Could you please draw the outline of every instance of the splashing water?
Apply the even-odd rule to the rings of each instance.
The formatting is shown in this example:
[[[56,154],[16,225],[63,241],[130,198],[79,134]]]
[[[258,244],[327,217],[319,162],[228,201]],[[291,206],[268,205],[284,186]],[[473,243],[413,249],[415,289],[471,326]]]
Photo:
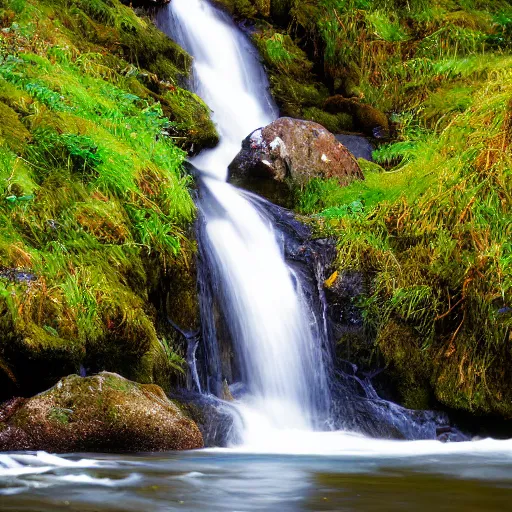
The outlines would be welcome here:
[[[194,57],[193,74],[193,88],[210,107],[220,135],[220,143],[215,149],[203,152],[194,159],[194,165],[201,169],[203,187],[199,207],[204,220],[204,235],[201,240],[202,250],[217,287],[223,313],[226,318],[247,393],[237,406],[243,420],[243,441],[248,442],[267,437],[271,429],[289,429],[310,430],[319,426],[329,402],[329,389],[314,318],[301,291],[300,283],[286,263],[271,222],[246,194],[226,183],[227,167],[240,149],[241,141],[254,130],[268,124],[277,117],[277,111],[268,92],[268,82],[252,46],[229,18],[203,0],[173,0],[165,14],[157,21]]]

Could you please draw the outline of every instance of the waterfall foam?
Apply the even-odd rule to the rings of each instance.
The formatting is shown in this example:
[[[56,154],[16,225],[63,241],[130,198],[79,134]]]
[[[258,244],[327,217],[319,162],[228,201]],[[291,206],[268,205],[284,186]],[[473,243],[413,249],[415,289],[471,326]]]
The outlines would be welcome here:
[[[288,429],[309,430],[319,427],[329,402],[329,388],[314,316],[302,294],[300,282],[285,262],[283,251],[270,220],[261,209],[255,206],[248,195],[226,183],[227,167],[239,150],[242,140],[253,130],[266,125],[277,117],[277,111],[269,94],[267,80],[257,56],[249,42],[228,17],[204,0],[173,0],[164,15],[170,17],[159,24],[166,28],[171,27],[173,37],[194,57],[193,74],[193,88],[211,108],[221,139],[218,147],[201,153],[193,162],[201,170],[202,186],[199,208],[204,220],[204,234],[201,238],[202,251],[216,280],[216,291],[227,322],[246,392],[237,406],[244,423],[245,442],[266,434],[272,429]]]

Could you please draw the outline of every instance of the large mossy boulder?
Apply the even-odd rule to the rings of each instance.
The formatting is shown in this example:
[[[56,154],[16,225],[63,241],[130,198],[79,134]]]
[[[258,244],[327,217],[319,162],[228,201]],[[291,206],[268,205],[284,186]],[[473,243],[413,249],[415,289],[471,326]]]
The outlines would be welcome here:
[[[243,141],[241,150],[229,167],[229,179],[232,183],[257,193],[280,205],[289,206],[295,189],[304,187],[312,178],[336,178],[341,185],[347,185],[355,179],[365,179],[357,162],[350,152],[336,140],[333,134],[317,123],[290,118],[283,117],[262,128],[255,130]]]
[[[69,376],[61,380],[52,388],[30,399],[14,399],[0,407],[0,451],[29,450],[43,450],[53,452],[140,452],[197,449],[203,447],[202,435],[197,426],[173,401],[169,400],[160,387],[155,385],[140,385],[108,371],[89,377]]]

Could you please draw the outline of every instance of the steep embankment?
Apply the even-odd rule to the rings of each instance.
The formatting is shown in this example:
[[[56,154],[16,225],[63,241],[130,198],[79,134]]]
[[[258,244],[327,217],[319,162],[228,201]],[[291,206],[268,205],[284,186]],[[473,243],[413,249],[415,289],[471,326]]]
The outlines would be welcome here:
[[[189,71],[190,57],[146,20],[116,0],[1,0],[0,5],[0,355],[0,400],[14,394],[28,395],[54,384],[61,376],[81,371],[112,370],[143,383],[156,382],[168,389],[171,375],[181,372],[183,361],[173,347],[173,335],[158,319],[171,311],[177,323],[190,326],[195,320],[195,284],[190,269],[194,245],[186,236],[195,211],[189,191],[191,180],[180,170],[187,151],[214,144],[218,140],[206,106],[194,95],[179,86]]]
[[[373,156],[383,167],[362,163],[366,180],[341,189],[335,181],[313,180],[297,195],[296,210],[311,215],[320,236],[334,236],[338,241],[337,273],[326,284],[342,288],[345,275],[349,282],[354,271],[363,271],[367,287],[355,300],[365,320],[366,331],[360,338],[349,337],[339,341],[340,354],[372,367],[382,357],[393,377],[400,401],[413,408],[439,404],[466,411],[512,417],[512,330],[512,211],[511,148],[512,60],[508,54],[512,43],[512,8],[509,2],[471,1],[328,0],[314,1],[218,0],[237,16],[253,18],[254,38],[268,66],[273,91],[284,113],[315,120],[335,131],[352,128],[365,131],[361,122],[364,112],[374,108],[388,115],[393,142],[379,147]]]

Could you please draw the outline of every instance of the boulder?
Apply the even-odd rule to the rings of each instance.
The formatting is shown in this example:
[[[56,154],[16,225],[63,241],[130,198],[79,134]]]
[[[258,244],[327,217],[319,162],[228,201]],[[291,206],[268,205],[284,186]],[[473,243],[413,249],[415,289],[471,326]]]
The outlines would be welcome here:
[[[387,117],[384,113],[372,106],[361,102],[356,98],[345,98],[340,95],[336,95],[327,99],[324,106],[325,110],[332,114],[338,114],[342,113],[352,115],[355,129],[360,131],[366,135],[377,138],[389,138],[389,122]]]
[[[229,167],[229,182],[257,193],[278,204],[288,207],[295,188],[305,186],[312,178],[336,178],[341,185],[347,185],[355,179],[365,179],[357,162],[350,152],[336,140],[334,135],[317,123],[283,117],[262,128],[255,130],[243,141],[241,150]]]
[[[196,449],[204,447],[202,436],[195,422],[186,415],[175,402],[169,400],[161,388],[155,385],[140,385],[113,373],[103,372],[91,377],[69,376],[62,379],[52,388],[29,399],[14,399],[0,406],[0,451],[31,450],[43,450],[51,452],[140,452]]]

